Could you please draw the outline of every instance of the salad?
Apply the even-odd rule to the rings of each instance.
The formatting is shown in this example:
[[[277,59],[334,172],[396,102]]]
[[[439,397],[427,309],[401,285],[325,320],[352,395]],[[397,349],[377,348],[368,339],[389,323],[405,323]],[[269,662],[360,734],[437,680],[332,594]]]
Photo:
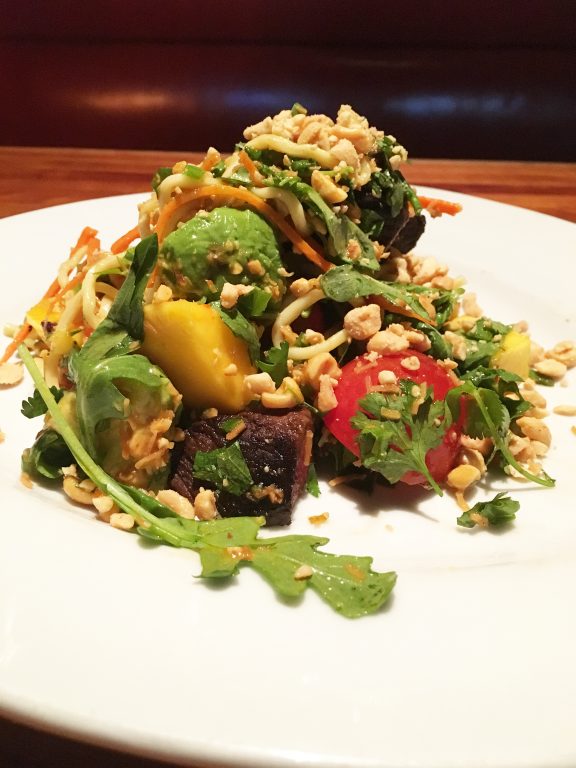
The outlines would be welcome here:
[[[427,225],[450,226],[429,220],[460,212],[458,204],[420,197],[400,172],[408,154],[395,138],[376,129],[346,104],[333,119],[296,105],[247,128],[232,154],[226,157],[210,147],[200,165],[183,161],[155,171],[150,198],[140,205],[136,225],[106,250],[93,229],[86,227],[44,295],[27,313],[1,360],[0,381],[15,384],[22,364],[9,361],[16,352],[37,386],[21,408],[27,418],[45,417],[43,426],[22,459],[24,479],[59,484],[72,501],[92,508],[99,519],[155,542],[197,550],[205,578],[231,578],[242,566],[254,568],[284,597],[298,597],[309,586],[344,616],[356,617],[377,611],[390,596],[397,574],[374,572],[371,557],[335,555],[321,549],[329,542],[323,536],[262,532],[262,526],[289,525],[293,507],[304,494],[320,494],[319,474],[335,486],[346,482],[359,486],[411,484],[454,498],[459,509],[454,524],[468,528],[509,525],[520,505],[506,493],[473,504],[474,486],[492,471],[543,486],[555,484],[541,465],[551,442],[540,385],[552,385],[576,364],[576,346],[567,340],[546,351],[533,342],[523,321],[512,326],[484,316],[475,296],[441,264],[411,252]]]

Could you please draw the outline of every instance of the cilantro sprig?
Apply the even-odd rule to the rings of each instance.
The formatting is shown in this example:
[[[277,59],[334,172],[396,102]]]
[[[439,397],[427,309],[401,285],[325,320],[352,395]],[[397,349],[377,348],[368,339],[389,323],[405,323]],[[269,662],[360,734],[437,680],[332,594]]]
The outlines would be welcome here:
[[[451,414],[444,401],[433,400],[431,388],[424,393],[412,380],[404,379],[399,381],[399,393],[369,393],[359,403],[361,410],[351,420],[352,426],[360,431],[357,438],[362,464],[368,469],[379,472],[391,483],[397,483],[407,471],[415,471],[422,474],[437,494],[442,495],[443,491],[431,475],[426,463],[426,453],[439,445],[452,422]]]
[[[472,507],[457,518],[457,524],[462,527],[473,528],[477,525],[484,527],[500,527],[513,521],[520,506],[519,502],[511,498],[504,492],[500,492],[493,499],[483,502],[478,502]]]

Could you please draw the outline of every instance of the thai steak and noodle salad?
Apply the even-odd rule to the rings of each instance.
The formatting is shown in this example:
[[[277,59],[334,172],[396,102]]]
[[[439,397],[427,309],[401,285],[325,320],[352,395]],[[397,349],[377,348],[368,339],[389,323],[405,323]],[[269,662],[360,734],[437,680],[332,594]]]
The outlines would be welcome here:
[[[474,297],[440,263],[411,253],[430,218],[459,212],[458,204],[419,197],[399,170],[408,156],[403,146],[344,104],[334,120],[296,105],[249,127],[228,158],[211,147],[199,165],[182,161],[155,171],[150,198],[140,205],[137,225],[105,251],[93,229],[86,228],[43,298],[29,310],[4,358],[4,368],[16,347],[36,382],[36,393],[22,404],[25,416],[45,415],[44,426],[22,460],[26,476],[59,482],[70,499],[93,508],[100,519],[153,540],[198,550],[204,576],[231,576],[244,564],[254,567],[282,594],[295,597],[310,585],[343,614],[354,617],[375,610],[388,598],[396,574],[373,572],[370,558],[332,555],[318,549],[328,541],[317,535],[258,536],[261,525],[288,525],[295,502],[305,493],[318,494],[317,470],[336,484],[418,484],[441,496],[447,489],[460,505],[459,526],[501,525],[513,519],[519,504],[504,493],[471,506],[471,488],[492,468],[544,486],[554,485],[540,464],[551,442],[537,383],[553,383],[576,363],[575,345],[565,342],[546,352],[532,341],[524,324],[508,325],[484,316]]]

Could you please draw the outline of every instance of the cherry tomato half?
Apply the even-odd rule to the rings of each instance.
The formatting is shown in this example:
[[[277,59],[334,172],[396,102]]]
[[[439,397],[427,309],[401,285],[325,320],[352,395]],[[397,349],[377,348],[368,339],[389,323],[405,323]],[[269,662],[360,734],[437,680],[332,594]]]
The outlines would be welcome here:
[[[393,353],[378,357],[373,363],[364,355],[353,360],[344,366],[335,392],[339,405],[324,415],[324,422],[328,430],[349,450],[358,456],[359,450],[356,441],[357,430],[350,425],[350,420],[359,409],[358,403],[364,396],[371,385],[378,385],[378,374],[384,370],[393,372],[398,379],[408,379],[417,384],[424,383],[433,389],[434,400],[443,399],[455,385],[448,373],[432,358],[411,349],[409,353]],[[461,429],[461,422],[456,422],[447,431],[441,444],[435,448],[429,450],[426,456],[426,463],[434,480],[441,482],[453,467],[459,450]],[[410,470],[401,478],[401,482],[412,485],[426,483],[425,478],[419,473]],[[401,365],[402,360],[412,356],[417,357],[421,366],[416,370],[408,370]]]

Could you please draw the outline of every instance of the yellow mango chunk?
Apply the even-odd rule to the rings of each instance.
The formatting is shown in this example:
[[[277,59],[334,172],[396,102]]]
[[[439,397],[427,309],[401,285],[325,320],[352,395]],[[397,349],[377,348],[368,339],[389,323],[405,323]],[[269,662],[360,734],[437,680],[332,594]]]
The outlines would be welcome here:
[[[52,302],[52,298],[44,298],[28,310],[26,317],[26,322],[33,327],[42,340],[46,337],[42,322],[58,323],[59,313],[49,308]]]
[[[530,361],[530,354],[531,346],[530,337],[512,330],[503,337],[501,345],[499,349],[493,356],[491,360],[492,367],[500,368],[517,375],[525,379],[529,377]]]
[[[244,376],[254,372],[245,343],[233,334],[214,309],[208,305],[181,300],[149,304],[144,309],[144,340],[141,352],[162,369],[183,397],[184,404],[188,407],[203,409],[213,406],[222,412],[238,412],[251,400],[244,387]]]

